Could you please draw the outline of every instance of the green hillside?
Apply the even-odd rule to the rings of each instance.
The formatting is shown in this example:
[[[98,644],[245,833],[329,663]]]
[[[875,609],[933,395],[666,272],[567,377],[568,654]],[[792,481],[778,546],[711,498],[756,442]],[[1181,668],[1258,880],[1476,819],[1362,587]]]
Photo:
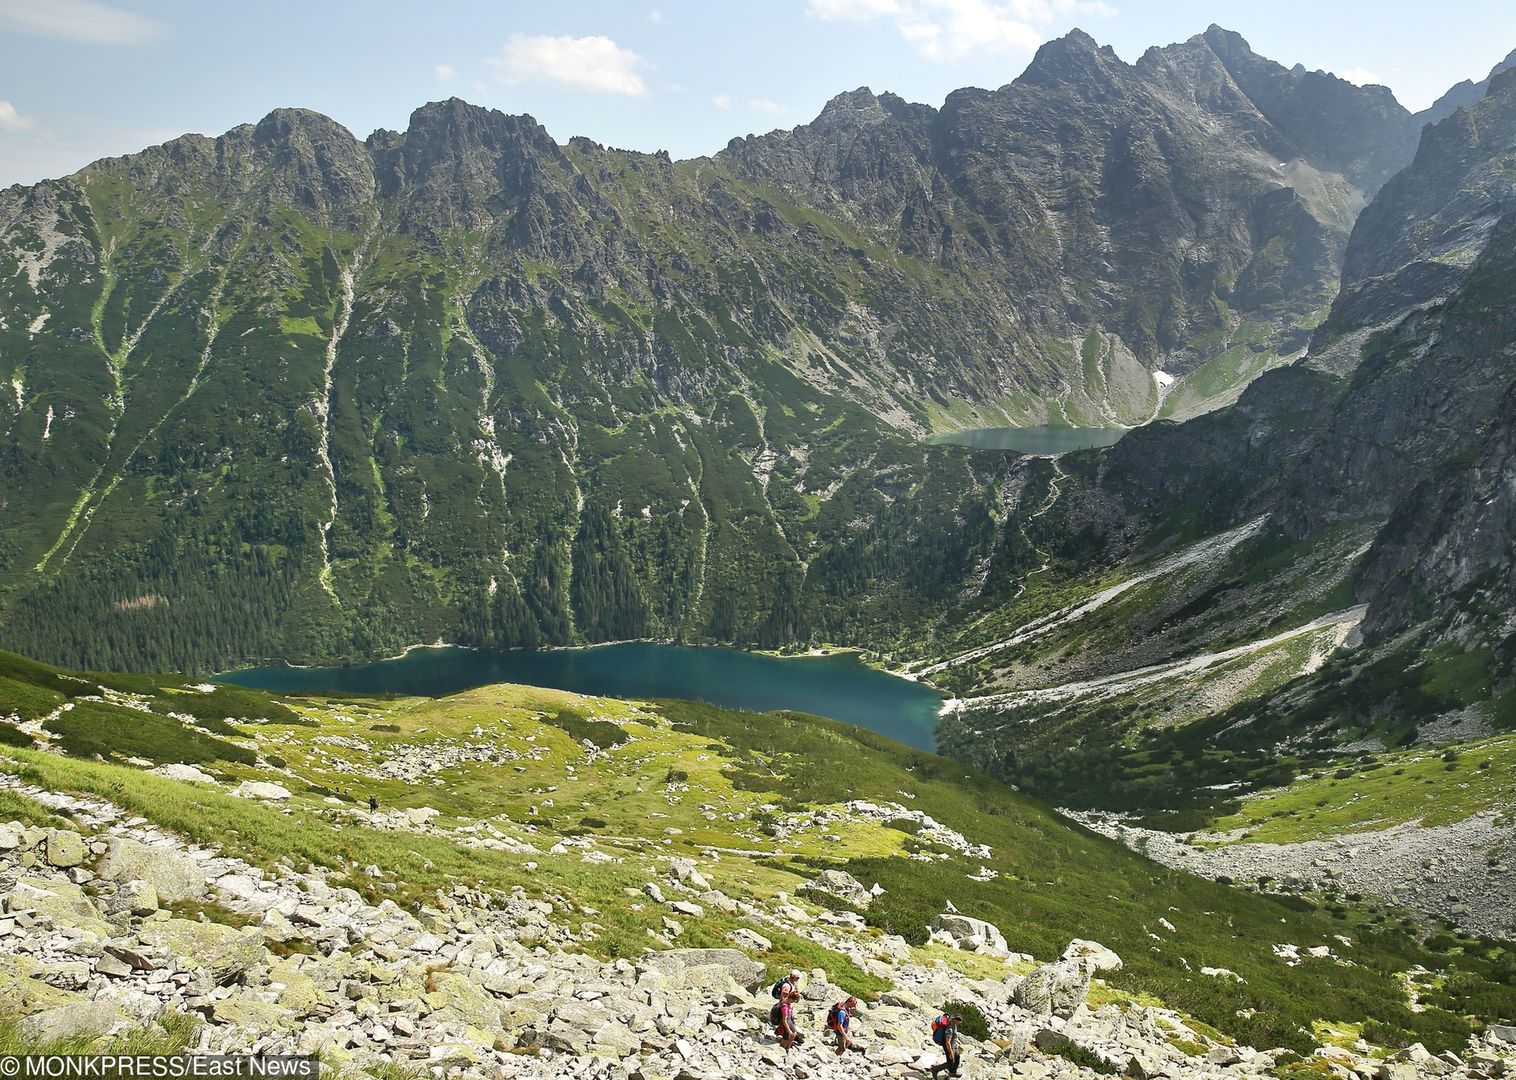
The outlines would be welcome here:
[[[516,686],[491,686],[442,699],[290,698],[140,676],[74,675],[6,654],[0,702],[8,743],[29,743],[17,724],[45,738],[48,751],[8,745],[0,753],[11,779],[48,790],[96,795],[179,834],[260,865],[318,865],[366,896],[410,903],[457,883],[545,898],[570,896],[569,923],[585,950],[600,956],[635,956],[650,944],[720,945],[745,918],[710,908],[671,936],[660,908],[633,903],[650,861],[687,856],[728,897],[770,910],[782,892],[816,913],[848,905],[805,888],[822,868],[841,868],[885,891],[861,913],[870,934],[900,933],[920,958],[939,958],[978,977],[997,962],[928,944],[926,922],[949,907],[996,924],[1013,950],[1046,958],[1075,936],[1100,940],[1125,958],[1126,969],[1108,979],[1112,994],[1152,995],[1245,1042],[1307,1049],[1315,1021],[1361,1026],[1372,1043],[1460,1046],[1470,1025],[1516,1014],[1509,949],[1468,939],[1449,952],[1424,949],[1414,925],[1384,908],[1263,897],[1168,870],[1065,821],[1031,799],[950,761],[823,719],[795,714],[750,715],[682,702],[625,702]],[[770,965],[824,966],[838,981],[875,995],[889,986],[888,969],[867,968],[797,933],[759,958]],[[1410,1010],[1400,977],[1418,964],[1445,974],[1421,1011]],[[268,805],[227,792],[247,780],[280,783],[292,796]],[[144,771],[169,762],[195,763],[215,782],[182,782]],[[382,828],[365,803],[372,793],[386,816],[430,806],[436,816]],[[1274,945],[1331,946],[1335,956],[1288,966]],[[1201,967],[1227,968],[1244,982],[1201,976]],[[13,794],[0,817],[33,813]]]

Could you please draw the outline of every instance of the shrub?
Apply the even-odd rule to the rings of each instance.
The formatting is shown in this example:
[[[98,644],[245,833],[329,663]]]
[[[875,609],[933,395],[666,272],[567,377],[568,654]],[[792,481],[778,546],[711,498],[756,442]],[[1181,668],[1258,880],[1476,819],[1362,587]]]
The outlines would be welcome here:
[[[1053,1053],[1078,1066],[1100,1074],[1114,1075],[1120,1072],[1119,1068],[1078,1044],[1068,1040],[1057,1047]]]
[[[948,1014],[961,1016],[963,1021],[959,1029],[963,1034],[981,1041],[988,1039],[990,1034],[988,1023],[982,1012],[973,1003],[951,1000],[943,1004],[941,1011]]]

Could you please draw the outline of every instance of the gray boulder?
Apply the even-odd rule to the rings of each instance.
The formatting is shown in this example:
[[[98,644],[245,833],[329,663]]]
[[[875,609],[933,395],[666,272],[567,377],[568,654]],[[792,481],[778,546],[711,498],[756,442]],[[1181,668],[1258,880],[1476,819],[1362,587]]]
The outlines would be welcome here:
[[[159,901],[169,903],[200,898],[206,892],[206,875],[196,863],[172,851],[150,846],[126,838],[114,838],[110,842],[97,870],[98,876],[106,881],[125,882],[142,882],[152,886]]]
[[[54,868],[66,869],[79,866],[84,862],[88,852],[81,835],[69,830],[49,829],[45,840],[45,857],[48,864]]]
[[[982,952],[1009,952],[1007,942],[998,928],[988,922],[954,913],[943,913],[933,919],[930,929],[946,936],[956,948],[967,951]]]
[[[245,798],[280,801],[291,799],[291,792],[281,785],[269,782],[253,781],[243,781],[230,793],[235,796]]]
[[[251,926],[242,931],[217,923],[203,923],[180,919],[170,919],[160,922],[150,922],[141,932],[141,940],[148,945],[168,953],[184,964],[188,970],[204,970],[217,984],[224,984],[267,957],[260,934]]]
[[[829,869],[820,874],[805,887],[810,891],[824,893],[838,898],[860,909],[867,908],[873,899],[873,894],[851,875],[844,871],[833,869]]]
[[[1012,995],[1014,1004],[1036,1015],[1056,1015],[1067,1019],[1084,1000],[1090,984],[1091,966],[1084,961],[1061,960],[1056,962],[1039,966],[1018,983]]]
[[[645,954],[641,963],[661,973],[674,987],[691,990],[711,986],[725,977],[750,992],[755,991],[763,982],[766,967],[735,948],[694,948],[670,950]]]
[[[1086,961],[1094,971],[1108,971],[1113,972],[1123,970],[1123,960],[1112,950],[1096,942],[1083,939],[1073,939],[1062,954],[1062,960]]]
[[[97,1000],[83,1000],[32,1014],[21,1021],[21,1032],[28,1041],[39,1048],[66,1039],[97,1037],[107,1035],[119,1017],[116,1008],[108,1002]]]

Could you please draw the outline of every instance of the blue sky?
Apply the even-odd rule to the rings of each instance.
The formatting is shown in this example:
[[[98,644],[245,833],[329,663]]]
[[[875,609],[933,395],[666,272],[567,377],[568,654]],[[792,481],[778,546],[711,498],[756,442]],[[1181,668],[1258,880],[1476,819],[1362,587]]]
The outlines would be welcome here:
[[[1040,42],[1079,26],[1132,62],[1147,46],[1185,39],[1215,22],[1240,32],[1265,56],[1390,86],[1405,105],[1419,110],[1460,78],[1480,78],[1516,45],[1516,4],[1506,0],[1249,0],[770,0],[755,4],[710,0],[558,0],[552,3],[356,0],[0,0],[0,186],[66,174],[99,157],[127,153],[191,130],[214,135],[282,106],[303,106],[328,114],[362,137],[377,127],[403,128],[412,108],[450,95],[538,118],[560,142],[579,133],[611,145],[690,156],[717,151],[730,137],[804,123],[835,93],[865,85],[936,105],[957,86],[999,86],[1019,75]]]

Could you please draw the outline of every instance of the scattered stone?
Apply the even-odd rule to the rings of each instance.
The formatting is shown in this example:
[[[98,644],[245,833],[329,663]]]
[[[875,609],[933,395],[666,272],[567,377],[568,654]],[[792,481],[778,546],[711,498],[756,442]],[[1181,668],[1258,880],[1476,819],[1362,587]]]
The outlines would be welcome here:
[[[770,950],[772,946],[771,940],[745,927],[741,927],[728,934],[729,939],[739,946],[761,952]]]
[[[49,829],[45,840],[45,855],[48,865],[62,869],[81,866],[88,854],[82,835],[69,830]]]

